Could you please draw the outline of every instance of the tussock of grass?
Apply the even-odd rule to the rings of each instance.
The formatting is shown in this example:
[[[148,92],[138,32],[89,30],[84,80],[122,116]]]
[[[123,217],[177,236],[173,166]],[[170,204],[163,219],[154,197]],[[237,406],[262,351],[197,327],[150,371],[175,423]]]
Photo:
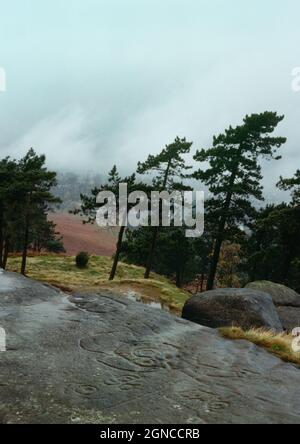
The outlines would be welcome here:
[[[91,256],[88,268],[82,269],[75,266],[75,258],[70,256],[50,254],[44,254],[42,255],[28,257],[27,268],[27,276],[33,279],[49,283],[60,288],[64,291],[84,291],[88,290],[95,291],[105,288],[118,290],[122,292],[133,291],[141,295],[144,300],[158,302],[167,307],[174,313],[180,314],[183,306],[190,294],[177,288],[174,284],[164,277],[156,274],[152,274],[152,279],[148,280],[143,279],[144,275],[144,268],[123,263],[119,263],[116,279],[112,282],[107,280],[112,266],[112,261],[109,257]],[[11,271],[19,272],[21,263],[21,257],[10,257],[8,263],[8,270]]]
[[[292,346],[292,342],[294,338],[290,335],[286,333],[277,334],[271,331],[263,329],[253,329],[245,331],[238,327],[227,327],[225,328],[220,328],[219,330],[221,335],[225,338],[235,340],[247,340],[259,346],[263,347],[284,361],[299,365],[300,365],[300,353],[293,352]]]

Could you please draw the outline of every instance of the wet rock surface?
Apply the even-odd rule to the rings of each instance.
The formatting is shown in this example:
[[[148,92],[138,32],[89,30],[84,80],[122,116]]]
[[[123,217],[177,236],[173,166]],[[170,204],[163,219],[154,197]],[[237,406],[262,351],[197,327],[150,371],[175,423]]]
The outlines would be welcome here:
[[[0,353],[0,423],[160,423],[300,423],[300,369],[285,363],[263,350],[245,341],[232,342],[221,338],[216,331],[176,318],[164,312],[126,300],[109,293],[68,296],[51,288],[10,273],[0,273],[0,327],[5,328],[7,335],[7,351]]]

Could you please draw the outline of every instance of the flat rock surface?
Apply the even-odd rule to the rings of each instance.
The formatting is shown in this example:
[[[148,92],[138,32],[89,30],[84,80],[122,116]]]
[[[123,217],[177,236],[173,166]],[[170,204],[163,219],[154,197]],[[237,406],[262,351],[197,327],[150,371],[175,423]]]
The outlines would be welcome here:
[[[216,331],[176,318],[164,312],[105,293],[100,295],[84,295],[68,296],[48,287],[13,274],[0,273],[0,326],[5,328],[7,336],[7,351],[0,353],[0,423],[184,423],[300,423],[300,369],[285,363],[263,350],[245,341],[234,342],[222,339]]]

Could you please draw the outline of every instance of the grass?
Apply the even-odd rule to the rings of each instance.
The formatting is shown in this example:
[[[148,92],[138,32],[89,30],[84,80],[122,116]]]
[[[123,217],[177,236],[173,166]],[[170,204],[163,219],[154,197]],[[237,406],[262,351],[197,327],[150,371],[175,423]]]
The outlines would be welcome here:
[[[28,257],[27,268],[27,276],[36,280],[43,281],[60,288],[64,291],[74,292],[75,291],[95,291],[103,289],[112,289],[121,293],[132,291],[138,294],[144,302],[158,302],[167,307],[175,314],[180,314],[183,306],[186,301],[191,295],[187,292],[179,289],[165,277],[155,274],[152,275],[150,280],[143,279],[144,273],[144,269],[136,266],[123,263],[119,263],[118,269],[115,281],[107,281],[112,264],[112,260],[107,257],[91,256],[89,264],[86,269],[79,269],[75,264],[75,258],[70,256],[50,254],[44,255],[41,255]],[[19,272],[22,259],[18,256],[9,257],[7,269],[11,271]]]
[[[129,291],[136,293],[143,302],[159,302],[175,314],[180,315],[184,304],[191,295],[187,292],[179,289],[165,277],[153,273],[150,280],[143,279],[144,269],[133,265],[129,265],[121,262],[118,267],[117,275],[115,281],[108,281],[108,277],[112,264],[112,260],[106,257],[92,256],[86,269],[76,268],[74,257],[51,254],[46,255],[32,256],[28,257],[27,276],[33,279],[49,283],[66,291],[72,292],[77,291],[99,291],[103,289],[113,290],[121,294],[125,294]],[[300,365],[300,354],[292,351],[292,336],[285,333],[278,334],[264,329],[253,329],[245,331],[238,327],[219,328],[220,333],[224,338],[232,340],[246,340],[264,348],[284,361]],[[22,258],[15,256],[9,258],[7,270],[19,272]]]
[[[264,348],[275,355],[283,360],[283,361],[292,363],[300,366],[300,353],[293,352],[292,346],[292,342],[294,338],[290,334],[284,333],[277,334],[271,331],[263,329],[253,329],[245,331],[238,327],[219,328],[221,335],[225,338],[233,340],[246,340]]]

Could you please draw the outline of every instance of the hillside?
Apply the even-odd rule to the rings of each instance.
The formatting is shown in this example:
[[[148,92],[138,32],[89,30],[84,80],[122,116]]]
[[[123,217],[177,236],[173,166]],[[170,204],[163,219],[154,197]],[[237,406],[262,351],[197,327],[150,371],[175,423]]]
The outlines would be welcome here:
[[[104,289],[111,290],[132,300],[140,300],[147,304],[164,308],[176,314],[181,314],[182,307],[191,294],[183,290],[179,289],[165,277],[155,274],[151,275],[152,279],[148,280],[143,279],[144,273],[144,269],[136,266],[123,263],[119,263],[116,279],[112,282],[108,280],[109,273],[111,268],[112,262],[111,258],[98,256],[92,256],[88,268],[84,269],[78,269],[75,264],[75,258],[71,256],[50,254],[28,257],[27,276],[36,280],[43,281],[69,292],[82,291],[99,291]],[[8,270],[18,272],[20,269],[21,257],[9,257]]]
[[[114,254],[116,246],[116,237],[112,231],[101,229],[98,226],[89,224],[83,224],[80,217],[65,213],[50,213],[48,219],[56,224],[56,229],[63,237],[63,242],[67,255],[75,255],[81,251],[85,251],[93,255],[98,255],[110,257]]]

